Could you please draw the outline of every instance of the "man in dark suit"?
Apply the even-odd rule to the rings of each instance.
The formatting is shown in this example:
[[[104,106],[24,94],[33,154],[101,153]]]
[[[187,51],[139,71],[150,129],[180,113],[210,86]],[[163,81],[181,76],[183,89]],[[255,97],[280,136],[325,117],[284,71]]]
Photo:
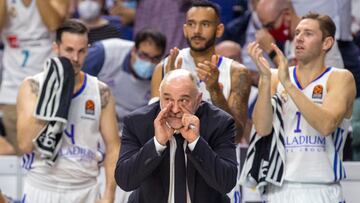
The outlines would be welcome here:
[[[163,203],[167,202],[171,203],[175,202],[212,203],[231,202],[226,194],[233,188],[236,182],[237,166],[234,141],[235,133],[235,126],[234,121],[230,115],[218,108],[206,102],[201,102],[202,96],[197,87],[196,77],[185,69],[178,69],[168,73],[164,78],[160,86],[160,102],[142,108],[125,117],[123,130],[120,156],[116,167],[115,176],[118,185],[126,191],[134,191],[128,201],[139,203],[146,202]],[[185,157],[181,163],[184,167],[183,175],[179,175],[182,171],[179,164],[180,154],[185,152]],[[184,144],[179,144],[180,140],[184,140]],[[180,181],[185,181],[181,187]]]

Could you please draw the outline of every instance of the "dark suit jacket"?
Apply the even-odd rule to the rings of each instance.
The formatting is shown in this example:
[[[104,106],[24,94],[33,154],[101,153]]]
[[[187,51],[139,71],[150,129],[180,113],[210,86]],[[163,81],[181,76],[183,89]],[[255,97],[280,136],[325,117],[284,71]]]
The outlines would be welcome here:
[[[189,192],[192,203],[213,203],[231,202],[226,194],[235,186],[237,174],[237,165],[234,140],[235,134],[235,126],[234,121],[230,115],[218,108],[208,103],[203,102],[195,114],[200,120],[200,137],[193,151],[186,149],[187,161],[187,177]],[[134,191],[129,198],[129,202],[142,203],[166,203],[168,198],[169,188],[169,146],[163,151],[161,155],[157,154],[154,142],[154,127],[153,122],[160,110],[160,106],[158,102],[142,108],[125,117],[122,136],[120,156],[116,166],[115,177],[118,185],[125,191]]]

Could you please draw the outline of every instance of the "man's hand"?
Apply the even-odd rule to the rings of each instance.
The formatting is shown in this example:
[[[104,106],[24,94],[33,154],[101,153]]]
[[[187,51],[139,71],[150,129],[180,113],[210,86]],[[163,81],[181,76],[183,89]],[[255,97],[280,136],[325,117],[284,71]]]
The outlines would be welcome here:
[[[179,105],[179,106],[184,113],[183,112],[182,121],[183,126],[180,130],[180,132],[183,137],[189,144],[196,140],[199,136],[200,125],[200,121],[198,117],[196,116],[186,108],[183,106]]]
[[[168,57],[168,61],[165,68],[166,72],[166,73],[172,70],[173,70],[181,68],[182,64],[182,59],[180,56],[176,64],[175,63],[177,57],[179,53],[179,49],[176,47],[175,47],[170,50],[170,53]]]
[[[272,46],[280,60],[279,59],[278,70],[278,76],[279,80],[284,87],[291,85],[291,81],[289,75],[288,63],[288,59],[287,59],[279,48],[273,43]]]
[[[217,65],[218,61],[218,57],[217,55],[213,55],[211,58],[211,61],[205,61],[202,63],[198,63],[196,69],[199,79],[205,83],[206,87],[209,92],[213,90],[219,89],[219,85],[218,81],[219,77],[219,71]]]
[[[258,43],[256,42],[252,42],[248,45],[247,49],[248,53],[252,60],[256,65],[258,70],[258,72],[261,78],[266,78],[270,81],[271,77],[270,65],[263,55],[263,50],[260,48]]]
[[[173,135],[174,129],[173,129],[166,123],[166,119],[168,116],[169,112],[171,109],[173,105],[174,104],[170,102],[166,107],[161,110],[154,121],[155,136],[156,140],[162,145],[165,146],[167,142]]]

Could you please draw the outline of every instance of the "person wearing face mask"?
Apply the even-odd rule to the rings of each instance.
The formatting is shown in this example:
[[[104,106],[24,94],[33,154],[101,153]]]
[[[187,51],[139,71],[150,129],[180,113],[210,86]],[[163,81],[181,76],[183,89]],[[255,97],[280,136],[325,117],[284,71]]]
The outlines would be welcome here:
[[[261,49],[269,55],[275,65],[278,65],[279,58],[276,54],[271,45],[271,43],[279,42],[284,44],[284,53],[289,60],[289,63],[292,65],[296,64],[295,53],[295,48],[293,40],[295,36],[295,29],[301,19],[297,14],[295,10],[291,1],[287,0],[260,0],[256,7],[256,12],[258,16],[263,28],[258,30],[256,33],[256,40],[259,44]],[[325,66],[334,66],[340,68],[344,68],[344,65],[336,40],[334,45],[329,51],[326,55],[325,62]]]
[[[135,37],[135,42],[119,39],[110,39],[99,41],[89,48],[89,53],[85,61],[83,69],[86,72],[92,75],[97,76],[100,80],[105,82],[111,89],[116,101],[116,110],[118,118],[118,122],[121,130],[123,118],[132,111],[147,104],[150,98],[150,82],[155,65],[160,62],[161,58],[164,53],[166,44],[166,37],[158,31],[153,29],[142,29]]]
[[[103,17],[101,12],[103,4],[104,4],[104,0],[79,0],[77,8],[80,20],[89,28],[89,44],[93,44],[94,42],[106,39],[113,38],[120,38],[121,34],[120,27],[117,27],[109,22],[106,18]]]

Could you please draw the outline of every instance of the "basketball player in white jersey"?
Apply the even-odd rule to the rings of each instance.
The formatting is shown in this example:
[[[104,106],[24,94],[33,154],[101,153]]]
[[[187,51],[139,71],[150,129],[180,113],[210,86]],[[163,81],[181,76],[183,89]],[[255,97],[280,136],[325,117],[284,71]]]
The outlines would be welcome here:
[[[3,67],[3,77],[2,84],[0,88],[0,104],[3,105],[3,118],[7,136],[6,137],[14,147],[18,155],[20,153],[16,140],[16,111],[15,106],[18,89],[22,81],[27,77],[41,72],[45,60],[52,55],[51,46],[54,34],[53,33],[64,20],[68,9],[69,0],[0,0],[0,27],[1,39],[4,44]]]
[[[23,200],[27,202],[95,202],[99,200],[103,202],[113,202],[115,189],[114,174],[115,165],[119,150],[119,139],[115,113],[115,102],[108,87],[96,78],[84,73],[81,68],[87,54],[88,44],[87,28],[81,23],[75,20],[68,20],[57,31],[56,41],[53,45],[54,52],[58,55],[70,59],[74,69],[75,75],[74,95],[72,99],[69,111],[67,126],[63,133],[61,146],[54,166],[49,166],[40,158],[39,154],[32,141],[36,136],[41,128],[45,125],[44,121],[39,120],[34,117],[34,113],[36,102],[39,92],[39,87],[44,77],[44,72],[28,78],[24,80],[20,87],[17,103],[18,119],[17,123],[19,146],[22,152],[26,153],[23,158],[23,166],[28,172],[25,180]],[[98,163],[104,161],[106,178],[105,193],[100,196],[97,180],[99,169]],[[102,141],[105,143],[106,150],[105,157],[98,150]]]
[[[237,128],[237,133],[236,142],[240,141],[242,136],[244,127],[247,119],[247,106],[250,89],[250,80],[249,73],[243,65],[231,59],[225,57],[219,56],[215,54],[215,40],[223,35],[224,26],[220,21],[219,10],[218,6],[208,1],[197,1],[192,4],[186,15],[186,22],[183,27],[184,34],[190,48],[186,48],[181,50],[174,48],[170,51],[170,55],[164,62],[157,65],[152,78],[152,97],[159,97],[159,86],[163,76],[163,73],[176,68],[184,68],[192,72],[198,76],[198,85],[200,90],[203,94],[203,99],[210,102],[228,112],[234,117]]]
[[[342,153],[352,112],[352,107],[356,92],[355,82],[352,74],[347,70],[334,67],[328,67],[324,65],[325,56],[334,43],[335,25],[329,16],[310,13],[305,15],[296,27],[295,36],[295,52],[298,64],[288,68],[288,62],[281,51],[276,46],[272,45],[281,59],[277,70],[271,72],[269,64],[263,56],[263,51],[255,41],[248,46],[248,52],[257,66],[260,74],[259,93],[253,116],[255,127],[259,135],[266,136],[272,132],[272,110],[270,99],[273,94],[278,93],[282,99],[285,147],[286,151],[284,184],[280,187],[270,186],[267,194],[269,202],[290,202],[294,203],[303,202],[312,202],[323,203],[344,201],[340,184],[340,180],[346,177],[342,161]]]

